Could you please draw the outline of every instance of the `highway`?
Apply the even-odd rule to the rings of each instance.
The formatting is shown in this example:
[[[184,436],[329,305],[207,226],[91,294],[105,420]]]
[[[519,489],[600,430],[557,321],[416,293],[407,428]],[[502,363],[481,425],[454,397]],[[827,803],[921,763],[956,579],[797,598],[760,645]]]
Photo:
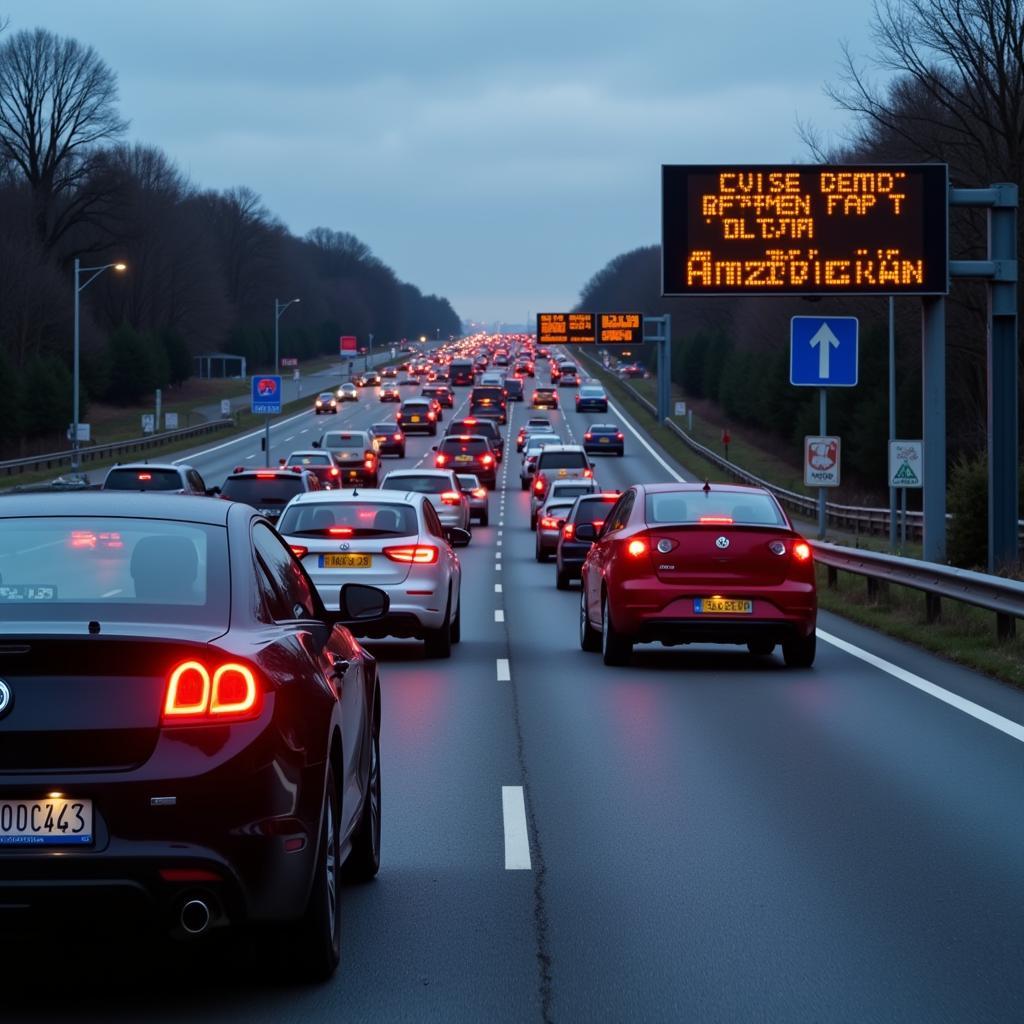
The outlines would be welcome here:
[[[345,891],[343,966],[329,985],[303,988],[274,980],[271,948],[256,934],[237,944],[153,948],[112,939],[85,946],[69,931],[44,943],[3,947],[3,976],[22,978],[18,998],[5,991],[2,1020],[209,1021],[813,1021],[1009,1021],[1022,1019],[1024,943],[1024,694],[829,614],[820,614],[818,658],[811,671],[787,670],[778,654],[760,662],[731,649],[641,647],[628,668],[610,669],[577,645],[579,590],[555,591],[553,564],[537,564],[513,435],[530,410],[514,404],[499,489],[491,495],[491,522],[463,552],[463,639],[450,660],[426,660],[414,640],[368,644],[382,664],[383,855],[377,880]],[[626,433],[626,457],[598,460],[596,476],[606,490],[683,473],[614,408],[607,416],[574,413],[571,389],[562,389],[569,409],[551,416],[563,438],[577,441],[591,421],[617,421]],[[362,428],[395,412],[368,390],[336,416],[291,415],[273,426],[272,462],[338,426]],[[236,465],[261,466],[260,432],[181,455],[213,486]],[[406,460],[387,459],[383,468],[429,464],[433,439],[410,436]],[[469,389],[457,389],[456,414]]]

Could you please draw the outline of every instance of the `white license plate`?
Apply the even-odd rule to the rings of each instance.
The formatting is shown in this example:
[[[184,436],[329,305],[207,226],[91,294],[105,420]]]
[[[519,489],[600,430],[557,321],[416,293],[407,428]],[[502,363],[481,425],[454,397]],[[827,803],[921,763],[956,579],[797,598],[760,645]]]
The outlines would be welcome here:
[[[68,798],[47,798],[38,800],[18,800],[0,801],[0,846],[87,845],[93,842],[93,809],[91,800]]]

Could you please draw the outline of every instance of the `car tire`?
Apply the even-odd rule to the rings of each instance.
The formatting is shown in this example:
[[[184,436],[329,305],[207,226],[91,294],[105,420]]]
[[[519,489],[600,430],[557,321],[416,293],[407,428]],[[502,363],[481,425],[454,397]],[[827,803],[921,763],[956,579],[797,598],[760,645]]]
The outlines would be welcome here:
[[[426,629],[424,636],[424,642],[426,657],[434,659],[444,659],[450,657],[452,644],[450,614],[450,599],[442,624],[437,629]]]
[[[308,981],[326,981],[332,976],[340,961],[341,941],[340,865],[337,860],[340,849],[341,806],[336,779],[329,766],[321,817],[320,840],[308,905],[300,921],[287,931],[286,947],[287,959],[295,974]]]
[[[550,557],[549,554],[543,551],[540,545],[538,536],[538,541],[535,547],[535,560],[540,563],[546,563]]]
[[[453,645],[461,642],[461,591],[460,591],[456,614],[451,626],[451,641]]]
[[[528,491],[529,484],[527,480],[521,479],[521,491]]]
[[[590,625],[586,607],[586,587],[584,583],[581,595],[579,622],[579,642],[582,650],[591,653],[598,653],[601,649],[601,634]]]
[[[755,640],[747,643],[748,652],[755,657],[766,657],[771,655],[774,651],[776,644],[765,640]]]
[[[570,575],[563,569],[556,567],[556,589],[563,591],[570,589]]]
[[[378,874],[380,862],[381,808],[380,725],[380,696],[379,688],[375,692],[373,714],[370,730],[370,762],[368,769],[367,792],[358,824],[353,835],[350,854],[345,864],[344,875],[347,880],[358,882],[368,882]]]
[[[604,663],[609,666],[623,666],[628,664],[631,658],[633,645],[632,641],[617,631],[611,618],[607,595],[602,599],[602,616],[601,649]]]
[[[796,668],[808,668],[812,666],[816,656],[816,633],[812,632],[808,637],[799,638],[784,642],[782,646],[784,660],[787,667]]]
[[[479,524],[483,527],[487,527],[489,524],[489,511],[484,511],[481,515],[479,519]]]
[[[430,436],[437,436],[437,426],[435,422],[431,427],[428,432]]]

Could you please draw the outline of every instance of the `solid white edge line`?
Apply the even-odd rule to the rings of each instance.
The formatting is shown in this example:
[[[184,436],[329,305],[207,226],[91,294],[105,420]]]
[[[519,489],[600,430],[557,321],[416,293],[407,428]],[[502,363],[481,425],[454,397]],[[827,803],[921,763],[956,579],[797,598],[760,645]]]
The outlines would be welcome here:
[[[815,631],[820,639],[846,653],[939,700],[1020,742],[1024,742],[1024,726],[976,704],[884,659],[870,653],[819,628]]]
[[[177,465],[188,462],[194,459],[204,457],[213,453],[262,435],[265,433],[265,428],[261,427],[257,430],[212,447],[193,452],[189,455],[172,461],[171,465]],[[303,417],[309,415],[309,409],[276,423],[272,422],[270,426],[272,431]]]
[[[497,682],[503,682],[511,681],[509,660],[504,658],[500,658],[496,660],[496,666]]]
[[[502,786],[503,825],[504,829],[505,861],[505,870],[532,870],[523,786]]]

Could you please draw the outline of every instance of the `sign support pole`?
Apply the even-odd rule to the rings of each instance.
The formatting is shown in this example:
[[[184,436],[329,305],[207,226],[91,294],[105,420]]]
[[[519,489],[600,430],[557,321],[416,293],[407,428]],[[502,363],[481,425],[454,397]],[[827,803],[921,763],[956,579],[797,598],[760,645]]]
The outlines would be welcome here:
[[[663,422],[670,417],[671,408],[671,315],[667,314],[660,317],[643,317],[644,342],[657,344],[657,356],[656,373],[657,377],[656,398],[656,409],[658,422]],[[647,333],[648,326],[660,328],[659,333]]]
[[[824,540],[826,536],[826,496],[827,492],[825,488],[819,486],[818,491],[818,531],[817,536],[819,540]],[[819,434],[823,436],[827,435],[827,388],[819,388]]]
[[[265,465],[268,469],[270,466],[270,416],[265,416],[265,436],[264,440],[265,454]]]
[[[888,411],[889,441],[893,442],[897,438],[896,407],[896,373],[894,297],[890,296],[888,300],[888,358],[889,362],[888,375],[888,388],[889,406]],[[891,485],[889,490],[890,524],[890,550],[895,551],[897,544],[897,489]]]
[[[922,465],[923,557],[925,561],[946,562],[946,441],[945,296],[930,296],[922,299],[922,392],[923,454]]]

